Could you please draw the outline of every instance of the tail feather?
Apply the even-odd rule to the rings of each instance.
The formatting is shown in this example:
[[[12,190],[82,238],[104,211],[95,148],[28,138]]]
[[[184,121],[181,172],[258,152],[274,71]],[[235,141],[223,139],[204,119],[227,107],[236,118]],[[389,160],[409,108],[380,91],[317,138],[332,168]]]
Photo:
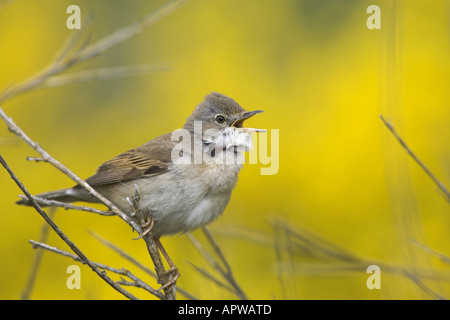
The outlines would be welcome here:
[[[92,202],[86,191],[84,189],[75,187],[76,188],[71,188],[58,190],[40,194],[36,195],[35,197],[47,200],[51,200],[63,202],[67,202],[86,201]],[[23,198],[15,203],[19,205],[31,206],[31,203],[28,198]],[[47,205],[42,204],[41,207],[46,207]]]

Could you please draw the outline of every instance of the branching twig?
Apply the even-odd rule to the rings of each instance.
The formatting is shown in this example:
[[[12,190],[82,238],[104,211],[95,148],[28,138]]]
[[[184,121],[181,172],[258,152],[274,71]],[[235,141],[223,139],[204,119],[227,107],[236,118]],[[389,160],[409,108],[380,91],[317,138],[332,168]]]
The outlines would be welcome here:
[[[154,272],[138,261],[130,255],[125,252],[117,246],[109,241],[101,237],[95,233],[91,231],[88,233],[99,241],[104,245],[111,249],[130,262],[154,278],[157,278],[157,276],[155,272]]]
[[[88,46],[84,43],[76,51],[75,48],[83,31],[78,31],[64,47],[60,51],[58,58],[51,64],[36,75],[25,81],[19,84],[10,86],[0,94],[0,104],[6,100],[26,91],[37,89],[43,87],[49,79],[65,71],[74,65],[88,60],[99,55],[114,46],[132,37],[158,22],[163,18],[176,10],[189,0],[174,0],[156,11],[149,14],[139,21],[118,30]]]
[[[222,271],[223,275],[236,291],[236,293],[240,299],[247,300],[247,296],[246,295],[235,279],[231,269],[228,263],[216,241],[214,239],[206,226],[205,225],[202,229],[208,240],[211,244],[214,250],[218,256],[220,260],[225,267],[225,270]]]
[[[390,122],[386,121],[382,115],[380,115],[380,117],[383,122],[400,144],[412,158],[424,171],[433,181],[438,187],[442,192],[445,198],[449,203],[450,201],[450,193],[446,186],[440,181],[436,178],[436,177],[428,168],[412,151],[404,141],[395,130],[393,126]]]
[[[5,121],[8,126],[9,130],[15,134],[28,144],[32,148],[40,154],[43,160],[51,164],[82,187],[86,189],[90,194],[98,199],[114,213],[118,215],[122,219],[130,225],[133,229],[138,231],[138,233],[141,233],[141,229],[139,225],[133,220],[124,213],[118,208],[110,201],[104,197],[83,180],[76,175],[61,163],[55,159],[48,153],[37,143],[32,140],[21,128],[14,123],[12,119],[7,116],[0,107],[0,117]]]
[[[220,263],[213,258],[205,249],[197,239],[192,233],[187,233],[186,235],[191,242],[202,255],[209,264],[227,281],[229,285],[224,284],[223,282],[205,270],[189,262],[198,272],[218,285],[230,291],[243,300],[248,300],[246,295],[236,281],[230,267],[217,243],[216,243],[208,229],[206,227],[202,227],[203,231],[218,257],[219,257]]]
[[[112,287],[116,290],[121,293],[128,298],[133,300],[137,298],[124,289],[118,285],[111,279],[107,276],[86,257],[81,251],[63,232],[44,211],[35,200],[22,183],[17,177],[6,162],[0,154],[0,162],[6,170],[7,170],[11,177],[17,185],[27,197],[31,204],[35,209],[57,234],[76,254],[79,258],[82,263],[86,264],[106,282]]]
[[[119,247],[111,242],[101,237],[93,232],[90,232],[90,234],[102,243],[136,266],[140,269],[154,278],[157,278],[157,276],[154,272],[138,261],[136,259]],[[176,289],[177,293],[179,293],[188,299],[193,300],[198,300],[196,297],[189,293],[185,290],[177,286]]]
[[[141,226],[118,208],[107,199],[97,192],[93,188],[63,165],[48,154],[45,150],[41,148],[39,144],[33,141],[4,113],[2,109],[0,109],[0,117],[3,118],[8,125],[11,131],[20,137],[41,155],[44,160],[50,163],[65,174],[71,178],[81,186],[90,192],[90,194],[96,197],[104,204],[115,214],[121,218],[136,230],[141,234],[142,230]],[[143,238],[147,245],[148,250],[156,269],[158,275],[158,279],[163,286],[167,282],[165,279],[166,272],[159,253],[158,248],[153,240],[148,236],[143,237]],[[165,291],[168,299],[174,299],[175,297],[172,291],[168,289]],[[38,204],[34,198],[29,194],[26,198],[33,199],[32,203]]]
[[[188,1],[189,0],[174,0],[156,11],[149,14],[139,21],[116,31],[96,42],[88,46],[87,39],[80,43],[82,32],[75,32],[71,38],[62,48],[51,64],[40,72],[21,83],[11,85],[0,94],[0,105],[19,94],[43,87],[67,84],[75,82],[107,77],[118,76],[133,73],[140,73],[142,68],[134,69],[129,67],[123,68],[110,68],[106,70],[86,71],[70,75],[60,75],[71,67],[99,55],[108,49],[128,39],[141,32],[148,27],[153,25]],[[78,184],[103,203],[113,214],[117,215],[141,235],[142,233],[141,225],[135,221],[102,195],[45,151],[38,143],[34,141],[10,118],[6,114],[0,107],[0,117],[5,121],[10,131],[20,138],[38,153],[42,157],[32,159],[36,161],[48,162]],[[95,272],[116,289],[131,299],[136,298],[107,277],[103,277],[101,272],[93,265],[89,261],[81,252],[60,230],[46,214],[28,191],[24,192],[30,202],[45,220],[72,249],[80,258],[82,262],[88,264]],[[155,263],[159,279],[164,273],[164,268],[157,247],[150,237],[144,237],[152,259]],[[2,162],[13,177],[12,172],[2,158]],[[16,182],[22,190],[26,190],[17,178]],[[170,299],[175,297],[166,293],[166,298]]]
[[[116,284],[121,285],[132,285],[136,287],[142,288],[164,301],[165,297],[162,293],[148,285],[142,280],[133,274],[129,270],[122,268],[120,269],[111,267],[103,264],[93,262],[91,263],[100,269],[110,271],[119,275],[125,276],[129,278],[134,281],[132,283],[124,281],[125,280],[115,282]],[[75,261],[82,262],[79,257],[70,253],[48,245],[44,243],[39,242],[32,240],[28,240],[33,246],[35,248],[41,248],[70,258]]]
[[[206,278],[210,280],[216,284],[216,285],[225,289],[234,294],[236,294],[236,293],[235,289],[228,285],[223,282],[215,276],[203,268],[197,266],[191,262],[189,261],[186,262],[190,265],[198,272]]]
[[[229,226],[223,229],[222,236],[229,236],[234,238],[242,238],[255,244],[273,248],[275,239],[279,241],[277,244],[278,250],[289,250],[289,246],[292,246],[294,250],[292,254],[305,260],[305,255],[317,262],[310,263],[306,262],[296,263],[295,267],[297,271],[309,274],[334,275],[345,274],[349,272],[365,272],[368,266],[373,264],[378,265],[382,271],[392,274],[406,276],[405,267],[354,254],[320,235],[278,218],[270,222],[273,226],[291,234],[290,240],[292,243],[286,244],[282,238],[273,239],[271,234],[249,228],[245,228],[236,226]],[[431,279],[449,282],[450,278],[449,272],[444,272],[437,274],[433,270],[423,269],[416,269],[417,276],[423,279]],[[292,269],[291,262],[286,268]],[[284,269],[284,265],[279,265]]]
[[[125,66],[98,69],[94,70],[90,70],[55,76],[50,78],[42,84],[42,88],[46,87],[51,88],[59,86],[67,85],[79,82],[83,82],[97,80],[101,80],[132,76],[135,75],[143,75],[158,72],[167,71],[170,67],[166,64],[159,64],[157,65],[147,65]]]

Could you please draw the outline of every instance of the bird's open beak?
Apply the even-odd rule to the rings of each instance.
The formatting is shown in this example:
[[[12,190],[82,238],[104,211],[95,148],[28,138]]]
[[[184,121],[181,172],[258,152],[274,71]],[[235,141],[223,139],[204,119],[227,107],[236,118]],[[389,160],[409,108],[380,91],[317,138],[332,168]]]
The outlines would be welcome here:
[[[251,117],[255,115],[264,112],[261,110],[254,110],[256,111],[252,111],[244,112],[242,116],[232,124],[232,126],[242,132],[266,132],[266,130],[264,129],[251,128],[247,128],[243,127],[243,122]]]

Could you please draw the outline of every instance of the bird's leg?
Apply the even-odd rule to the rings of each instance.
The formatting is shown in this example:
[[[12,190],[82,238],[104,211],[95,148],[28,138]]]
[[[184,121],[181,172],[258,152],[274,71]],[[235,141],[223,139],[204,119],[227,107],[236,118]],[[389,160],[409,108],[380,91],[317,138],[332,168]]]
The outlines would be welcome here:
[[[149,234],[153,229],[154,225],[154,220],[150,217],[146,217],[144,220],[143,224],[141,224],[141,226],[143,230],[143,232],[139,235],[138,239],[142,238]]]
[[[127,196],[127,200],[132,210],[132,216],[135,216],[137,221],[141,225],[142,229],[141,233],[138,238],[134,239],[137,240],[143,238],[150,233],[153,229],[154,225],[154,221],[149,213],[143,211],[140,205],[141,196],[138,185],[135,183],[135,194],[131,198]]]
[[[163,290],[167,300],[175,300],[175,295],[174,284],[169,283],[167,286],[169,276],[168,271],[166,271],[160,254],[160,250],[157,244],[156,239],[151,237],[151,235],[147,235],[143,238],[147,246],[149,253],[154,265],[157,276],[157,283],[162,285],[159,290]],[[172,287],[167,287],[172,284]]]
[[[134,240],[143,238],[145,240],[157,272],[158,278],[158,283],[163,284],[159,290],[164,290],[168,298],[175,299],[175,288],[176,282],[180,275],[178,269],[175,265],[162,245],[159,238],[152,238],[151,232],[154,226],[154,221],[151,216],[150,212],[143,212],[139,203],[141,199],[141,195],[137,184],[135,184],[135,193],[131,198],[127,196],[127,200],[133,212],[133,214],[136,218],[142,229],[142,231],[138,238]],[[170,269],[166,271],[162,262],[159,252],[160,251],[169,265]]]
[[[171,290],[175,288],[176,282],[180,275],[178,268],[176,266],[161,243],[159,238],[155,238],[154,240],[160,251],[164,257],[170,268],[166,271],[166,275],[168,278],[166,283],[161,286],[160,290],[166,290],[167,288],[171,288]]]

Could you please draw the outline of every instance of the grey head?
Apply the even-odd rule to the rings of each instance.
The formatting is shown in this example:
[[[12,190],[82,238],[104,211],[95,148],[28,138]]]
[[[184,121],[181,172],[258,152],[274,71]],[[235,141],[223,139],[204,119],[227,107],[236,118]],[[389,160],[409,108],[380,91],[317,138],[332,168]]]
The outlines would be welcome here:
[[[253,132],[262,131],[264,130],[249,128],[243,128],[243,122],[254,115],[263,112],[262,110],[251,111],[247,111],[239,105],[236,101],[229,97],[216,92],[212,92],[205,97],[203,101],[199,104],[188,118],[183,128],[193,132],[195,121],[202,121],[202,131],[205,132],[206,130],[213,129],[223,131],[229,128],[233,128],[243,132]]]

